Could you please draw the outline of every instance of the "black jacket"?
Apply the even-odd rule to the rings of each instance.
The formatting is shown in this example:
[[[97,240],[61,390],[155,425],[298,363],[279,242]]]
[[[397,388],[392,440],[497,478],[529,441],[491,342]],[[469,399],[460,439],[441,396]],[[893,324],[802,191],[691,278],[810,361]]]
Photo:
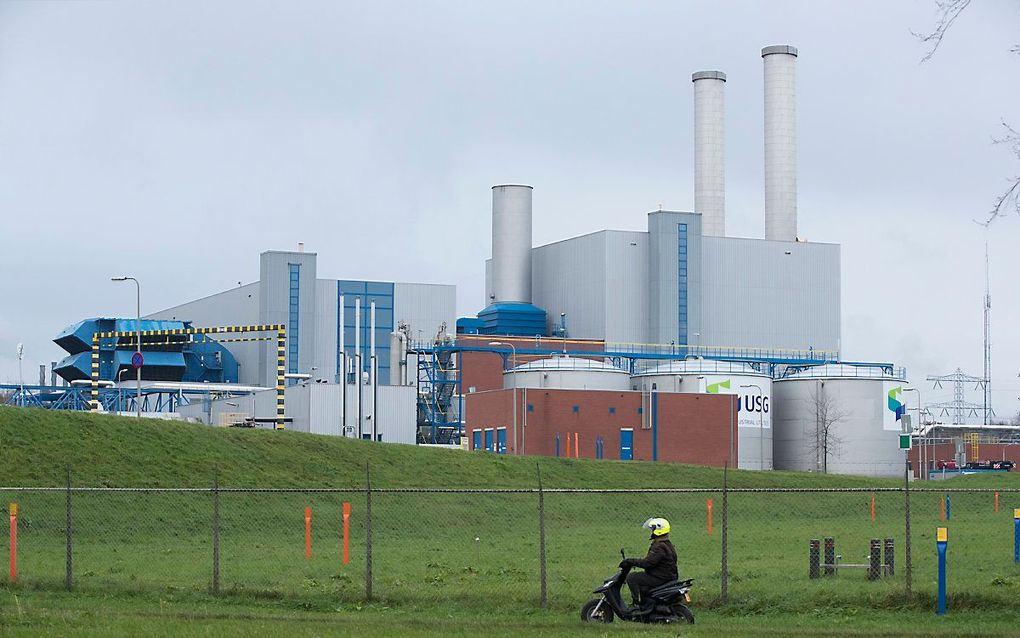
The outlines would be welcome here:
[[[667,536],[653,538],[647,554],[645,558],[632,561],[635,566],[643,568],[647,574],[666,582],[678,579],[677,558],[676,550]]]

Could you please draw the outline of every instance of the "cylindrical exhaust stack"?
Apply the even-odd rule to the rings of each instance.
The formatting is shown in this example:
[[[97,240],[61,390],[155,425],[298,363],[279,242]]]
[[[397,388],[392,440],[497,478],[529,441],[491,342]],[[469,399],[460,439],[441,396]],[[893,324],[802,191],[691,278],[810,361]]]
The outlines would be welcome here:
[[[497,185],[492,187],[492,292],[496,303],[512,302],[531,303],[532,269],[531,253],[532,243],[532,187],[525,185]]]
[[[725,138],[724,93],[726,74],[720,71],[698,71],[691,76],[694,84],[695,152],[695,212],[702,214],[702,234],[712,236],[725,236]]]
[[[787,45],[775,45],[763,48],[761,53],[764,64],[764,119],[765,239],[772,240],[795,241],[797,236],[796,120],[795,65],[798,52],[795,47]]]

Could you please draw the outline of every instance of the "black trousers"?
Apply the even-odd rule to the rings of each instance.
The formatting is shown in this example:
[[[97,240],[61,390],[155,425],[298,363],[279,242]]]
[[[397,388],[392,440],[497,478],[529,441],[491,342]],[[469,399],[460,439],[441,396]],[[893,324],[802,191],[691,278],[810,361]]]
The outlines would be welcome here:
[[[631,592],[632,600],[635,604],[642,602],[643,593],[663,584],[669,581],[649,575],[644,572],[631,572],[627,577],[627,584]]]

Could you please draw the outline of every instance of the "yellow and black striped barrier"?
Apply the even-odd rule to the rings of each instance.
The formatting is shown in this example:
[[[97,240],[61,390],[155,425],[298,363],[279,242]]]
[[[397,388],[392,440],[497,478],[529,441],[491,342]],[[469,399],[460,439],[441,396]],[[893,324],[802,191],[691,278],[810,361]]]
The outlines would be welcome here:
[[[277,408],[275,428],[281,430],[285,428],[285,379],[286,327],[282,324],[253,324],[228,326],[134,331],[113,331],[93,333],[92,340],[91,367],[91,412],[98,412],[100,408],[99,394],[100,360],[100,339],[117,339],[134,336],[136,344],[146,344],[145,337],[165,337],[183,335],[196,335],[264,332],[276,332],[278,358],[276,391],[277,395]],[[218,342],[254,341],[272,340],[272,336],[231,339],[227,339]]]

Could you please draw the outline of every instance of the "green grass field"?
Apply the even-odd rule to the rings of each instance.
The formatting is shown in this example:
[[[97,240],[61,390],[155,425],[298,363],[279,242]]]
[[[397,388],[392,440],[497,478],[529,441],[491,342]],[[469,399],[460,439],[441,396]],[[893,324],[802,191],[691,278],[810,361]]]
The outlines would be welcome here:
[[[1020,493],[1003,491],[996,514],[991,492],[952,493],[949,560],[951,617],[934,619],[935,568],[934,531],[939,523],[939,493],[911,491],[915,597],[903,596],[903,492],[876,492],[876,521],[870,521],[870,489],[900,487],[902,482],[790,473],[729,472],[730,487],[856,488],[862,492],[729,493],[729,601],[720,603],[722,471],[705,468],[662,464],[502,457],[328,438],[285,432],[230,430],[82,414],[0,409],[0,486],[62,487],[68,464],[76,487],[210,487],[215,466],[223,488],[333,488],[340,492],[221,492],[220,497],[220,595],[208,593],[212,575],[212,495],[208,492],[73,492],[74,592],[64,593],[66,493],[0,491],[0,502],[19,502],[19,583],[0,585],[0,627],[7,633],[185,633],[231,635],[241,632],[380,635],[402,629],[430,635],[537,633],[603,635],[607,628],[581,627],[576,612],[594,586],[615,569],[620,546],[636,555],[648,544],[639,522],[654,514],[671,518],[683,576],[696,578],[694,609],[700,624],[690,633],[740,635],[951,634],[1016,635],[1020,570],[1012,561],[1012,507],[1020,507]],[[539,610],[538,496],[534,493],[373,492],[373,602],[365,603],[366,542],[365,464],[371,468],[373,489],[422,487],[530,489],[537,486],[536,464],[541,467],[544,488],[702,488],[698,493],[545,493],[548,608]],[[869,537],[897,539],[896,575],[871,583],[860,569],[815,581],[807,579],[807,540],[833,535],[844,562],[864,563]],[[1017,475],[956,478],[951,487],[1018,489]],[[341,564],[340,507],[352,503],[350,565]],[[304,556],[304,507],[312,507],[313,550],[311,561]],[[662,631],[615,623],[611,630],[662,635]],[[713,534],[707,532],[706,499],[713,499]],[[0,539],[0,554],[8,555],[6,530]]]

